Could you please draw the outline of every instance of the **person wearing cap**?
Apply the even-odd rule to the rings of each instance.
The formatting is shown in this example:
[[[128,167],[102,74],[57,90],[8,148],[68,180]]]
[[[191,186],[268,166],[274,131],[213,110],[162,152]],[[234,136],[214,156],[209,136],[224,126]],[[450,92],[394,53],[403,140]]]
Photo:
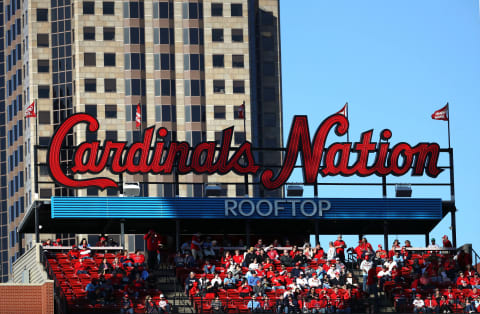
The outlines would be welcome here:
[[[160,294],[160,301],[158,301],[158,309],[160,313],[170,313],[170,305],[167,300],[163,294]]]
[[[368,253],[365,257],[365,259],[361,262],[360,267],[361,272],[362,270],[363,280],[363,291],[368,291],[366,290],[367,286],[368,271],[372,268],[373,264],[374,263],[370,260],[370,256]]]
[[[453,246],[449,239],[448,238],[447,234],[446,236],[445,234],[442,238],[443,242],[443,248],[452,248]]]
[[[296,285],[302,289],[304,289],[308,288],[308,281],[305,277],[302,271],[299,276],[296,279]]]
[[[436,245],[436,240],[437,239],[433,238],[432,237],[431,242],[428,246],[427,248],[430,249],[438,249],[441,247],[439,247],[437,243]]]
[[[414,299],[413,303],[414,309],[413,307],[414,313],[418,313],[425,312],[425,304],[423,300],[421,299],[421,295],[419,294],[417,294],[415,299]]]
[[[344,251],[346,247],[346,243],[343,241],[342,236],[340,233],[337,237],[337,240],[334,242],[334,246],[336,250],[336,256],[339,257],[342,262],[345,260],[345,256]]]
[[[133,302],[130,299],[128,293],[125,293],[123,296],[121,303],[121,307],[120,312],[122,314],[134,314]]]
[[[185,279],[185,294],[188,295],[189,295],[189,291],[194,285],[198,285],[198,280],[195,276],[195,274],[194,272],[190,272],[189,276]]]
[[[317,288],[321,286],[321,281],[318,277],[317,273],[315,271],[313,274],[312,272],[312,277],[308,279],[308,286],[311,288]]]
[[[388,256],[386,251],[383,249],[382,245],[379,244],[377,248],[376,255],[377,253],[379,257],[382,261],[382,262],[386,260]]]
[[[154,270],[157,265],[157,257],[158,247],[160,242],[159,235],[152,229],[150,229],[144,236],[144,240],[146,241],[147,251],[147,262],[149,269]]]
[[[251,271],[251,276],[248,276],[247,279],[248,285],[252,287],[252,288],[256,286],[257,282],[261,280],[257,277],[256,271]]]

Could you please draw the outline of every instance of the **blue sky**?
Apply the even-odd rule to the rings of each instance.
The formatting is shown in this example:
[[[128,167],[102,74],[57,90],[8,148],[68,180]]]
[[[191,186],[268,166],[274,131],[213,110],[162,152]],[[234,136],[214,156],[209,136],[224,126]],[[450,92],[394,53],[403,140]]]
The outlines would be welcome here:
[[[477,0],[452,1],[440,0],[365,1],[281,0],[281,30],[284,120],[285,138],[288,134],[293,114],[308,114],[311,132],[328,116],[341,109],[345,102],[349,101],[350,141],[358,141],[361,132],[374,128],[374,142],[382,129],[389,128],[394,133],[390,143],[405,141],[414,144],[422,141],[439,143],[441,147],[448,147],[446,122],[432,120],[429,115],[450,102],[451,140],[454,153],[457,217],[457,244],[471,243],[480,254],[480,215],[478,201],[480,170],[479,164],[480,106],[479,102],[480,80],[480,14]],[[341,189],[337,188],[320,190],[320,196],[329,197],[361,196],[381,197],[381,188]],[[434,197],[449,198],[449,188],[414,188],[413,197]],[[449,215],[432,232],[430,236],[440,241],[443,234],[451,235]],[[410,239],[416,247],[424,244],[424,236],[398,236],[399,240]],[[414,181],[409,175],[398,179],[388,178],[388,182],[426,182],[426,178]],[[373,245],[383,243],[383,236],[369,237]],[[363,179],[348,179],[352,181],[381,182],[378,177]],[[432,182],[440,183],[448,181],[448,172]],[[322,236],[321,241],[324,247],[333,236]],[[356,237],[347,237],[347,243],[353,245]],[[291,180],[301,180],[298,172]],[[396,236],[392,234],[389,238],[390,245]],[[327,179],[333,182],[344,178]],[[394,191],[390,188],[388,192],[392,197]],[[340,140],[332,136],[331,141]]]

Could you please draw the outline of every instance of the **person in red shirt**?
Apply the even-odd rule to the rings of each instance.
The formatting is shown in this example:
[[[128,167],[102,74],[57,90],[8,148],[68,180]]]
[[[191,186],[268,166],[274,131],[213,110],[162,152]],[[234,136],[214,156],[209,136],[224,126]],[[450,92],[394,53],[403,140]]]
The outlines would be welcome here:
[[[449,239],[448,238],[447,234],[446,236],[445,234],[442,238],[443,242],[443,248],[452,248],[453,246]]]
[[[240,296],[244,298],[250,295],[252,289],[248,284],[247,280],[244,280],[241,285],[237,290],[239,292]]]
[[[150,270],[152,270],[156,268],[157,264],[157,256],[159,243],[159,235],[152,229],[150,229],[147,234],[144,235],[144,240],[146,240],[147,248],[147,263]]]
[[[344,251],[346,247],[346,243],[342,240],[342,235],[338,235],[337,238],[338,239],[334,242],[334,246],[336,250],[336,257],[339,257],[342,262],[344,262],[345,258],[345,256]]]
[[[240,254],[240,251],[239,250],[235,250],[235,255],[233,256],[233,260],[235,264],[240,265],[242,265],[243,264],[244,256]]]
[[[74,268],[75,274],[88,274],[87,268],[85,264],[83,263],[83,259],[79,259],[77,263],[75,264]]]
[[[54,242],[53,246],[62,246],[61,239],[57,238],[55,244]]]
[[[394,256],[396,251],[401,249],[400,243],[399,240],[395,239],[392,245],[392,247],[390,251],[389,252],[389,257],[393,257]]]
[[[192,236],[192,239],[190,249],[191,249],[193,258],[197,261],[198,259],[202,259],[203,258],[203,254],[201,248],[202,243],[200,239],[200,234],[197,233]]]
[[[264,246],[263,241],[261,238],[259,239],[258,240],[254,247],[257,248],[263,248]]]
[[[80,256],[80,251],[79,251],[77,246],[73,245],[71,250],[68,253],[68,257],[71,259],[78,259]]]
[[[382,260],[385,260],[387,257],[387,252],[384,250],[383,249],[382,245],[378,245],[378,247],[377,252]]]
[[[145,256],[142,254],[141,254],[140,250],[136,250],[134,254],[130,257],[132,258],[134,262],[134,266],[143,266],[145,262]]]
[[[431,293],[424,301],[424,306],[428,314],[429,313],[438,313],[438,305],[437,301],[433,298],[432,297]]]
[[[472,287],[473,288],[480,288],[480,278],[478,274],[479,273],[475,273],[473,277],[470,280],[470,284]]]
[[[273,260],[277,260],[279,257],[279,255],[277,251],[272,244],[267,249],[267,255],[273,262]]]
[[[325,254],[323,248],[319,245],[321,244],[317,244],[313,251],[312,255],[313,255],[312,259],[316,261],[323,259],[324,255]]]
[[[226,269],[228,269],[233,261],[232,256],[231,257],[230,251],[226,251],[224,255],[221,259],[221,265]]]

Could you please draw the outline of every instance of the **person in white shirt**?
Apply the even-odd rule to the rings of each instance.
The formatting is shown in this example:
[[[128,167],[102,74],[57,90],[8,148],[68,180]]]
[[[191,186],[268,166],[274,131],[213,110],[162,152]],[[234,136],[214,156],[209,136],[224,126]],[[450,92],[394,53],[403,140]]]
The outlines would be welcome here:
[[[360,266],[360,270],[362,270],[363,278],[363,291],[366,291],[367,281],[368,275],[368,271],[372,268],[373,264],[373,263],[370,259],[370,254],[368,253],[366,253],[366,257],[365,258],[362,262]]]
[[[417,313],[424,312],[424,305],[425,305],[423,300],[421,299],[421,295],[419,294],[417,294],[415,300],[413,302],[414,309],[414,313]]]
[[[377,277],[379,280],[379,285],[381,290],[383,290],[383,286],[386,281],[390,280],[391,276],[391,273],[385,265],[383,265],[381,270],[377,273]]]
[[[394,267],[397,267],[398,269],[397,263],[391,258],[389,258],[384,264],[388,269],[391,272]]]
[[[256,258],[255,258],[253,262],[249,264],[248,268],[250,269],[248,270],[257,270],[259,266],[259,265]]]
[[[316,273],[313,273],[311,278],[308,279],[308,284],[310,288],[317,288],[321,286],[321,281],[318,277]]]
[[[219,278],[219,274],[215,274],[215,276],[211,281],[211,283],[214,287],[219,288],[222,286],[222,281],[220,277]]]
[[[437,249],[441,248],[436,244],[436,242],[435,238],[432,238],[431,240],[431,244],[429,244],[427,248],[430,249]]]
[[[308,288],[308,282],[306,278],[304,277],[303,273],[300,273],[299,277],[296,280],[296,285],[302,289]]]
[[[329,244],[329,248],[327,252],[327,260],[331,260],[335,258],[336,251],[332,241],[330,241]]]

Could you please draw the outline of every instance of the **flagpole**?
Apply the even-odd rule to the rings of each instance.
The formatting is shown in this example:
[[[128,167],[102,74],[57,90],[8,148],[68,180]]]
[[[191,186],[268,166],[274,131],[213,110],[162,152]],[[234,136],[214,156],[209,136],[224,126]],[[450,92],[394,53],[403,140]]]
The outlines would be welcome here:
[[[35,153],[34,157],[35,161],[34,160],[35,166],[35,193],[38,193],[39,184],[38,183],[39,178],[38,173],[38,145],[39,147],[38,140],[39,139],[38,132],[38,106],[37,99],[35,99],[34,102],[34,113],[36,114],[35,121]]]
[[[447,107],[448,117],[447,121],[448,133],[448,145],[449,149],[451,148],[450,137],[450,120],[449,105],[447,101]]]
[[[242,104],[243,108],[243,122],[245,138],[244,140],[246,141],[247,139],[246,121],[246,112],[245,99]],[[245,196],[248,197],[249,193],[248,178],[248,174],[245,174],[245,183],[244,181],[245,187]]]
[[[348,106],[348,102],[346,102],[346,113],[348,121],[349,121]],[[349,128],[347,130],[347,142],[351,142],[349,140],[349,136],[350,122],[349,123]]]

